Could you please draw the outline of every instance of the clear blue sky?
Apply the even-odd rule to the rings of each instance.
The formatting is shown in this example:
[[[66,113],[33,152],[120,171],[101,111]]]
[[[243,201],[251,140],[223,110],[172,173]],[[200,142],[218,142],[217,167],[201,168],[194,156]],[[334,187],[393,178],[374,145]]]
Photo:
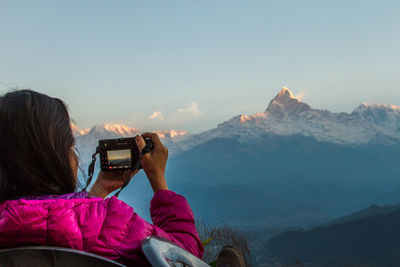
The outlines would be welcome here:
[[[248,114],[264,111],[272,97],[285,85],[296,95],[304,94],[303,100],[314,107],[349,112],[363,102],[400,105],[400,1],[236,1],[232,0],[222,1],[121,1],[6,1],[0,0],[0,91],[5,92],[8,86],[26,87],[61,98],[69,105],[71,114],[80,128],[87,128],[99,123],[122,123],[145,130],[170,128],[198,132],[212,128],[221,122],[241,113]]]

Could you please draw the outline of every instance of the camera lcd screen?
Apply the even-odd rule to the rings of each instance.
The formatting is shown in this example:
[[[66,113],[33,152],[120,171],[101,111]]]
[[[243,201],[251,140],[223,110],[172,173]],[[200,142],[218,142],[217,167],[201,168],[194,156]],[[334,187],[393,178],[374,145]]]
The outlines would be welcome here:
[[[124,149],[122,150],[109,150],[108,149],[107,154],[109,165],[112,168],[130,168],[131,166],[131,150],[129,149]]]

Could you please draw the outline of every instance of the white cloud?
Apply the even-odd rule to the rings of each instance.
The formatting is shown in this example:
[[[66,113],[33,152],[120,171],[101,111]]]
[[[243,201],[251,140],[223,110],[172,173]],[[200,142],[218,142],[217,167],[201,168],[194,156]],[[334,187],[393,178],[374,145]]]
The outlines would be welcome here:
[[[164,118],[161,111],[155,111],[150,117],[150,119],[155,119],[164,120]]]
[[[199,106],[197,102],[193,101],[193,102],[185,104],[184,108],[181,108],[177,110],[177,112],[182,113],[190,113],[196,116],[198,116],[202,115],[202,113],[199,108]]]

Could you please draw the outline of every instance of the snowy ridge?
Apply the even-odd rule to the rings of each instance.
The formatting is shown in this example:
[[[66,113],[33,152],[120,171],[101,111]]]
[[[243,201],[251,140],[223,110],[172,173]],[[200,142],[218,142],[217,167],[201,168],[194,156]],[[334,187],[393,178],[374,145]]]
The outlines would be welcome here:
[[[74,136],[78,136],[87,134],[89,131],[89,129],[78,129],[78,128],[75,123],[71,122],[70,125],[73,132]]]
[[[79,130],[75,124],[71,123],[71,127],[75,136],[76,142],[76,148],[79,154],[79,158],[86,164],[91,158],[91,156],[94,152],[98,144],[98,140],[105,139],[109,139],[127,137],[133,137],[141,134],[145,132],[138,129],[121,124],[108,124],[96,125],[90,129]],[[157,133],[160,138],[165,145],[169,147],[171,143],[172,144],[176,142],[183,141],[191,135],[185,131],[167,130],[155,130],[151,132]]]
[[[297,134],[312,137],[319,141],[323,141],[340,144],[354,145],[358,145],[376,142],[387,144],[395,142],[400,142],[400,106],[380,104],[376,105],[371,105],[364,103],[355,109],[351,114],[345,113],[335,113],[325,110],[313,109],[307,104],[300,101],[294,97],[290,90],[284,87],[270,103],[265,112],[251,115],[238,115],[227,121],[219,124],[217,128],[195,135],[182,142],[176,144],[169,149],[173,152],[179,153],[190,149],[197,145],[219,137],[238,137],[242,143],[266,134],[287,135],[293,135]]]

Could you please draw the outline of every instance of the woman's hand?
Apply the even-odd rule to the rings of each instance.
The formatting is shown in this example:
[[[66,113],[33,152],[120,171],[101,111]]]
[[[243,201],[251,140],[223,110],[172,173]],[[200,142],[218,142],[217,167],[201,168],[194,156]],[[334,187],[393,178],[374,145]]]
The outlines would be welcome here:
[[[165,170],[168,157],[168,150],[161,142],[157,134],[153,133],[145,133],[141,136],[136,136],[135,140],[138,147],[141,152],[145,146],[144,138],[150,138],[154,144],[154,148],[150,152],[143,155],[141,162],[143,169],[147,176],[152,187],[154,194],[160,190],[168,190],[167,184],[165,178]]]
[[[131,179],[139,170],[133,172],[130,170],[125,171],[107,171],[109,172],[100,171],[95,182],[89,191],[89,195],[99,197],[104,199],[106,197],[112,192],[122,187],[122,186],[127,179]]]

